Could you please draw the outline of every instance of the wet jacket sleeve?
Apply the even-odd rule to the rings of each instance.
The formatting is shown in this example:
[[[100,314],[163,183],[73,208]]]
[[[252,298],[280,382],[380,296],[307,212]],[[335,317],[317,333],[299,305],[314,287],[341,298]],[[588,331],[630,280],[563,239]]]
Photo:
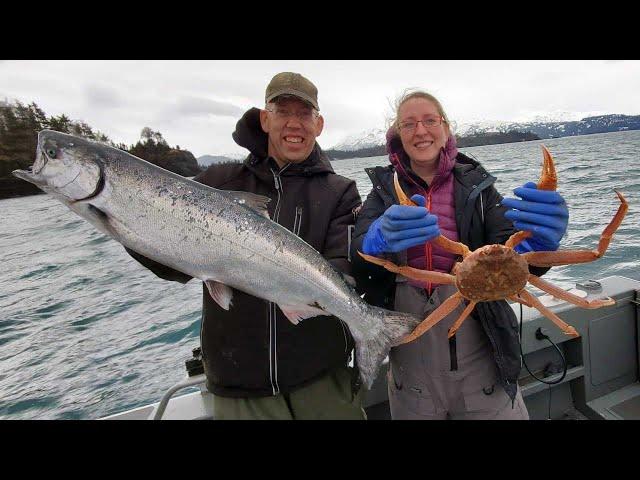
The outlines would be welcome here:
[[[351,266],[348,260],[349,248],[349,226],[354,224],[355,211],[361,204],[361,199],[354,181],[350,181],[334,211],[328,227],[322,254],[332,265],[342,272],[347,274],[351,274]]]
[[[183,283],[186,283],[193,278],[193,277],[173,269],[146,257],[124,246],[125,251],[133,258],[142,265],[148,269],[161,279]],[[202,182],[202,179],[206,171],[206,170],[193,177],[193,180]]]
[[[132,257],[142,265],[151,271],[157,276],[165,280],[176,281],[184,284],[193,278],[193,277],[173,269],[146,257],[124,246],[125,251]]]
[[[486,244],[504,244],[512,234],[517,231],[510,220],[503,215],[509,209],[501,205],[503,197],[498,192],[493,185],[485,190],[484,197],[484,202],[485,206],[484,213],[485,217],[484,226],[484,235]],[[544,275],[549,269],[549,267],[543,267],[529,266],[530,273],[539,276]]]

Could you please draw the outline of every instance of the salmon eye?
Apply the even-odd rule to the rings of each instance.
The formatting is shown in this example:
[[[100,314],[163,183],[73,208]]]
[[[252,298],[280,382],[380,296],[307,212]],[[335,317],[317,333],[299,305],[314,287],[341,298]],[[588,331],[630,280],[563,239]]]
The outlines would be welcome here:
[[[48,148],[46,152],[49,157],[54,158],[55,158],[56,154],[56,150],[52,148]]]

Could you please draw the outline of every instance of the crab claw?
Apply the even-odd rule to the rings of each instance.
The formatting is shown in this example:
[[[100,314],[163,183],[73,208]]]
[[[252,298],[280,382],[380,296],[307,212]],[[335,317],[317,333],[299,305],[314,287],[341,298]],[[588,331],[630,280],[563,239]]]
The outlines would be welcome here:
[[[398,178],[398,174],[396,170],[393,177],[395,192],[398,197],[400,205],[411,206],[417,206],[417,204],[412,201],[404,192],[401,187]]]
[[[537,185],[537,189],[542,190],[551,190],[555,191],[557,187],[557,177],[553,158],[551,154],[547,148],[543,145],[541,145],[543,152],[543,165],[542,172],[541,176]]]

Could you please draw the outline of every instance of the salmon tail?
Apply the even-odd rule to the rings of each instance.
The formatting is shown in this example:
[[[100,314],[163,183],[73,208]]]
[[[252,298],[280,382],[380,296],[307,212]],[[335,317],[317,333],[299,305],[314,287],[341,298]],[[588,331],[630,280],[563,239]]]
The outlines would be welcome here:
[[[388,354],[391,347],[396,341],[412,332],[420,324],[421,319],[410,314],[371,307],[371,312],[375,319],[372,323],[376,327],[368,331],[366,336],[361,342],[356,344],[356,360],[362,382],[366,389],[370,389],[377,376],[380,367]]]

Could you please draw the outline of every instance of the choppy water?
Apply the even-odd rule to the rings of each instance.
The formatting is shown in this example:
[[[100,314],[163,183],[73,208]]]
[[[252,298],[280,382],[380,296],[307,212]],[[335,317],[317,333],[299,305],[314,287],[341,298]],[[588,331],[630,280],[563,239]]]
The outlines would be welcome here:
[[[92,226],[47,195],[0,201],[0,419],[81,419],[96,418],[157,401],[169,387],[185,378],[184,362],[191,354],[191,349],[199,345],[201,286],[197,280],[184,285],[160,280],[128,256],[120,245],[97,232]],[[559,188],[570,207],[569,233],[562,242],[562,248],[595,248],[600,234],[617,209],[618,202],[612,188],[621,188],[631,206],[605,257],[590,264],[554,268],[544,277],[567,289],[580,280],[618,275],[640,280],[640,131],[636,131],[544,140],[556,159],[559,176]],[[542,156],[538,141],[460,149],[478,159],[498,180],[495,187],[505,196],[526,181],[538,179]],[[371,186],[363,168],[387,163],[386,157],[334,161],[336,172],[355,179],[364,200]]]

